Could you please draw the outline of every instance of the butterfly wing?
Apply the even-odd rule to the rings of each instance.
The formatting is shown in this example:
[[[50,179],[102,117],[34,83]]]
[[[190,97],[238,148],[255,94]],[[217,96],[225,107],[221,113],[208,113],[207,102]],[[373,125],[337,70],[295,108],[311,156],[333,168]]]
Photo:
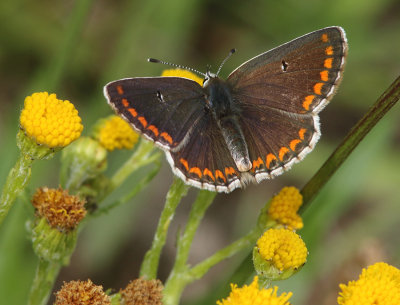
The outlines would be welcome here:
[[[246,62],[231,73],[227,81],[232,87],[232,96],[241,109],[240,122],[245,137],[253,167],[250,172],[258,181],[278,175],[300,160],[313,149],[320,136],[319,121],[318,114],[332,97],[335,89],[341,80],[347,51],[347,44],[344,31],[339,27],[330,27],[310,33],[260,55]]]
[[[104,88],[104,93],[109,103],[116,112],[121,116],[136,130],[165,150],[179,150],[185,143],[191,132],[204,114],[204,104],[205,102],[203,88],[197,83],[189,79],[176,77],[150,77],[148,78],[131,78],[114,81],[107,84]]]
[[[187,183],[196,187],[221,192],[229,192],[242,185],[239,172],[232,158],[216,120],[212,117],[211,112],[207,112],[202,118],[192,132],[187,143],[181,150],[167,152],[167,158],[171,165],[175,174]]]

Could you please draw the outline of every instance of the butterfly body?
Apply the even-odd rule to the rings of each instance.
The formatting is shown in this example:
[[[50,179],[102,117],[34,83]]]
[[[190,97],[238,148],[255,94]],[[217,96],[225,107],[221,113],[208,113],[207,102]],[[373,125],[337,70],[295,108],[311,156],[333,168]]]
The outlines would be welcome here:
[[[111,82],[105,86],[104,93],[111,107],[135,129],[164,150],[174,173],[187,183],[196,187],[221,192],[229,192],[250,182],[259,182],[279,175],[304,158],[314,147],[320,136],[319,118],[318,114],[326,105],[332,97],[341,79],[347,52],[347,43],[344,31],[339,27],[329,27],[305,35],[255,57],[247,61],[236,69],[224,80],[208,72],[202,86],[190,79],[175,77],[143,77],[123,79]]]

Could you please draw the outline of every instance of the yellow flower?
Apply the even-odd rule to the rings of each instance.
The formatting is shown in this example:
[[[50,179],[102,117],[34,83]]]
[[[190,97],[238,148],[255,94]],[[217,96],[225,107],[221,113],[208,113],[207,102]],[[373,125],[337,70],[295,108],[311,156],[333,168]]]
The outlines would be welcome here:
[[[166,77],[167,76],[172,77],[170,76],[177,77],[181,77],[190,79],[197,82],[198,83],[202,86],[203,84],[203,79],[198,76],[195,74],[187,70],[181,69],[166,69],[168,70],[164,70],[161,75],[162,76]]]
[[[40,93],[35,93],[25,98],[24,107],[21,113],[20,120],[20,124],[28,136],[34,139],[39,144],[43,144],[52,148],[59,147],[63,147],[69,144],[80,136],[83,126],[81,123],[81,119],[78,115],[78,113],[73,104],[66,100],[64,101],[57,99],[55,94],[49,94],[45,91]]]
[[[258,278],[259,277],[255,276],[253,282],[249,285],[245,285],[241,288],[238,288],[236,284],[231,284],[231,292],[229,296],[221,301],[217,301],[217,305],[291,305],[288,301],[292,294],[291,292],[283,294],[279,296],[277,294],[278,287],[276,287],[265,289],[260,289],[258,283]]]
[[[288,229],[281,228],[279,229],[269,229],[260,237],[253,251],[253,260],[256,271],[261,275],[273,280],[281,280],[287,278],[299,270],[306,262],[308,252],[304,242],[298,234]]]
[[[350,281],[348,285],[340,284],[341,291],[337,300],[339,305],[375,305],[379,304],[390,305],[396,305],[400,304],[400,270],[383,262],[379,262],[362,270],[362,273],[357,281]]]
[[[295,230],[303,228],[303,222],[301,217],[296,213],[302,204],[303,200],[302,196],[297,188],[293,187],[284,187],[279,193],[272,198],[268,211],[269,217],[278,223],[288,227]]]
[[[65,282],[60,290],[56,294],[56,299],[54,303],[56,305],[106,305],[111,304],[110,297],[104,293],[102,286],[95,285],[91,280],[83,281],[71,281],[67,283]]]
[[[105,120],[105,121],[100,128],[98,136],[99,142],[103,147],[112,152],[115,149],[124,149],[122,148],[131,149],[136,144],[140,136],[132,129],[128,123],[121,118],[117,116],[112,116]]]

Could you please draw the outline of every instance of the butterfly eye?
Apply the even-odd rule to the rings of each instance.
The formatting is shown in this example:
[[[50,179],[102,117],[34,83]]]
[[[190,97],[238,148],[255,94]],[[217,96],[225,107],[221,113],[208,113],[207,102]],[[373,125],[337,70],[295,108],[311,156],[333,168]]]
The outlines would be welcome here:
[[[282,62],[282,64],[281,68],[283,72],[286,72],[289,65],[288,64],[285,60],[282,60],[281,64]]]
[[[209,77],[205,77],[203,81],[203,86],[205,86],[209,80]]]
[[[164,98],[160,91],[157,91],[157,98],[158,98],[160,102],[165,102]]]

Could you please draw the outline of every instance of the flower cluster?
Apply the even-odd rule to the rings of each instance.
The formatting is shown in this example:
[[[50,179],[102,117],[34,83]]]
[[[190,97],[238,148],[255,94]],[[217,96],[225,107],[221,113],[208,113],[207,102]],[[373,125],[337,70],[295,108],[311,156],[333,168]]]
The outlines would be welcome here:
[[[161,76],[166,77],[178,77],[187,78],[192,80],[200,84],[201,85],[203,85],[203,79],[198,76],[195,74],[187,70],[181,69],[167,69],[162,72]]]
[[[260,254],[266,261],[273,261],[274,265],[280,270],[292,268],[298,268],[306,262],[307,254],[307,249],[304,242],[299,235],[292,231],[283,228],[281,229],[270,229],[265,232],[257,242],[257,246]]]
[[[400,270],[383,262],[380,262],[368,267],[367,269],[363,269],[362,273],[357,281],[350,281],[348,285],[340,284],[341,292],[339,293],[338,302],[339,305],[373,305],[377,304],[394,305],[400,304]]]
[[[239,289],[236,284],[231,284],[231,292],[229,296],[221,301],[217,301],[217,305],[291,305],[288,301],[292,294],[293,293],[284,293],[278,297],[277,292],[278,288],[277,287],[265,289],[260,289],[258,282],[258,278],[259,277],[255,276],[253,282],[249,285],[245,285]]]
[[[67,191],[60,189],[51,189],[44,187],[37,190],[33,197],[32,203],[40,217],[46,218],[51,227],[67,231],[74,229],[78,224],[86,215],[86,211],[84,207],[85,202],[78,197],[77,196],[69,195]]]
[[[129,305],[162,305],[162,296],[163,286],[160,280],[156,279],[152,280],[146,280],[141,278],[131,281],[125,289],[120,291],[124,304]]]
[[[55,94],[49,94],[46,92],[39,92],[25,98],[24,107],[21,113],[20,120],[21,127],[29,137],[34,138],[38,144],[43,144],[51,148],[58,147],[64,147],[79,137],[83,129],[83,125],[81,123],[81,119],[78,115],[78,113],[73,104],[66,100],[65,101],[57,99]]]
[[[54,305],[72,305],[76,304],[85,305],[111,305],[111,301],[109,296],[104,293],[102,286],[95,285],[90,279],[86,281],[71,281],[67,283],[65,282],[60,290],[56,294],[56,299]]]
[[[274,220],[278,223],[295,230],[301,229],[303,226],[303,222],[301,217],[296,213],[302,204],[303,201],[302,196],[297,188],[293,187],[284,187],[280,192],[271,199],[270,205],[268,210],[268,214],[270,218]]]
[[[121,118],[114,115],[104,121],[99,131],[98,138],[101,145],[109,151],[113,151],[115,149],[121,149],[125,148],[128,149],[132,149],[139,139],[139,135],[132,129],[128,123]]]

